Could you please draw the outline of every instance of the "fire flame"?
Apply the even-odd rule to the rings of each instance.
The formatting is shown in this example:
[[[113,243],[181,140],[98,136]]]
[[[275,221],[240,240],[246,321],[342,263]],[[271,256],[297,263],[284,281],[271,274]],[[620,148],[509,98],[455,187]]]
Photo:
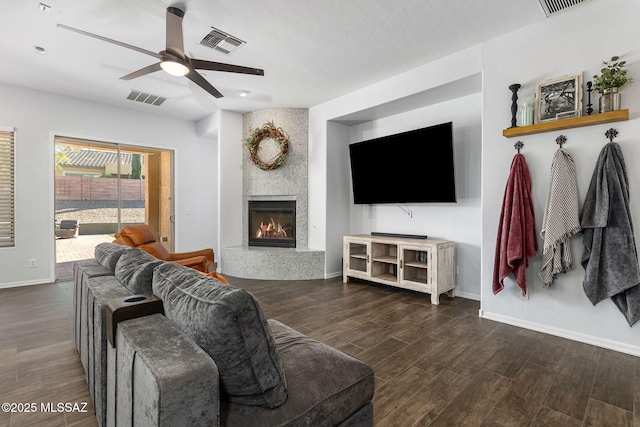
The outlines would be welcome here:
[[[276,223],[274,219],[270,217],[270,222],[266,224],[262,222],[256,232],[256,238],[282,239],[288,238],[288,235],[280,223]]]

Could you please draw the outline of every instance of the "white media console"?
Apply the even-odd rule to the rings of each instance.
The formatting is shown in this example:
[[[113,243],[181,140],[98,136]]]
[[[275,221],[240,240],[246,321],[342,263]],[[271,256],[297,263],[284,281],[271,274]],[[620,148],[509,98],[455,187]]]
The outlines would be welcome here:
[[[447,292],[452,298],[454,294],[456,269],[455,264],[455,243],[451,241],[428,239],[417,239],[402,237],[392,237],[360,234],[343,236],[343,282],[347,283],[350,277],[431,294],[431,302],[435,305],[439,304],[439,294]]]

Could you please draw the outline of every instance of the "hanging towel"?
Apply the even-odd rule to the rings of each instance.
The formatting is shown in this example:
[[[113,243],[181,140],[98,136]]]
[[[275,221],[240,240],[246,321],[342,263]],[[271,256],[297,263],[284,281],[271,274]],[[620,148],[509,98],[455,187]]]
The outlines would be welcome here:
[[[581,219],[584,249],[581,263],[585,269],[585,278],[583,282],[584,291],[593,305],[610,297],[632,327],[640,318],[640,273],[629,205],[629,186],[625,162],[618,143],[610,142],[601,150],[591,181],[584,204]]]
[[[539,274],[545,287],[549,287],[553,282],[557,274],[565,272],[572,269],[572,256],[570,244],[570,238],[581,230],[579,218],[578,195],[575,167],[573,160],[568,152],[561,148],[556,151],[552,164],[550,183],[545,207],[541,233],[543,241],[543,249],[542,262]]]
[[[532,257],[537,253],[538,247],[536,237],[534,212],[531,197],[531,180],[527,164],[522,154],[516,154],[512,162],[510,173],[505,190],[497,237],[492,288],[495,295],[504,288],[504,279],[513,273],[516,282],[522,290],[524,296],[526,293],[526,268],[528,264],[528,259]]]

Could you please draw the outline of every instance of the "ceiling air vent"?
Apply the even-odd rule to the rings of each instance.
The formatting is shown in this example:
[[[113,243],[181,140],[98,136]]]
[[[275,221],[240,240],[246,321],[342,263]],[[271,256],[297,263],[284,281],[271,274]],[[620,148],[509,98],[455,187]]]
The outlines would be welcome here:
[[[131,90],[130,94],[127,97],[128,100],[137,101],[143,103],[152,105],[159,106],[167,100],[167,98],[142,92],[141,91]]]
[[[210,31],[206,34],[204,36],[200,42],[201,44],[226,54],[230,54],[245,44],[245,42],[216,28],[212,27]]]
[[[590,1],[591,0],[539,0],[541,6],[547,17],[548,17],[556,13],[574,6]]]

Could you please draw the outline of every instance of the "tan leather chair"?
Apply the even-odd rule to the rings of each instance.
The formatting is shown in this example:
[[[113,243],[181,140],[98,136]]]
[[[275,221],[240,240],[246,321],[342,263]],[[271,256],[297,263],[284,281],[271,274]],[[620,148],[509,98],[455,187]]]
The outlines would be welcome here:
[[[180,253],[169,253],[163,245],[156,240],[155,234],[148,225],[144,224],[139,225],[125,226],[115,236],[114,243],[133,247],[137,247],[149,253],[155,257],[162,260],[174,262],[207,273],[213,271],[214,263],[214,254],[212,249],[205,249],[196,251]]]

